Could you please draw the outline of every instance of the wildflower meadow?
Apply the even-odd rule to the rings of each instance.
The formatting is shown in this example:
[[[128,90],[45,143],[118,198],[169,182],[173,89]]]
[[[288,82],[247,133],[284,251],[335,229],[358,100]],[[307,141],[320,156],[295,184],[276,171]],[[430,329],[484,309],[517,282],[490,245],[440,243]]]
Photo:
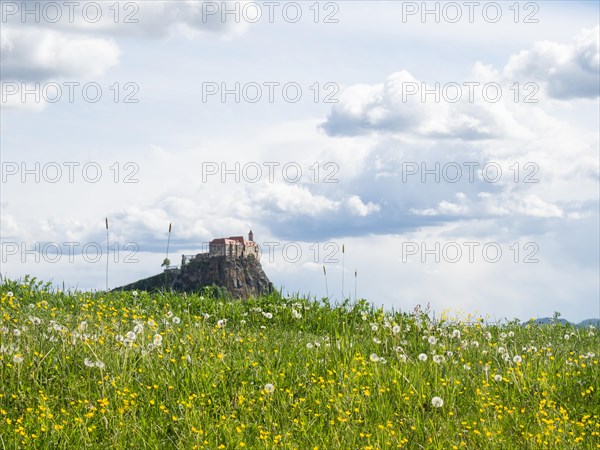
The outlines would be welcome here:
[[[210,289],[195,295],[137,292],[89,293],[56,291],[32,278],[17,282],[5,280],[0,289],[0,449],[27,448],[54,449],[366,449],[600,449],[599,340],[598,330],[560,324],[540,325],[510,321],[495,325],[478,316],[435,317],[426,310],[386,311],[361,300],[335,304],[276,293],[242,302],[213,297]]]

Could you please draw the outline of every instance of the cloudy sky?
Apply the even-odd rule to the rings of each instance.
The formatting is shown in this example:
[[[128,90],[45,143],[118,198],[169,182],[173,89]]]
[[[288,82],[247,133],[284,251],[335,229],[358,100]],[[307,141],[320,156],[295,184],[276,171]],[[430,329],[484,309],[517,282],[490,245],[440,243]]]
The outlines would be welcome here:
[[[488,315],[491,319],[543,317],[558,311],[572,321],[599,316],[599,7],[597,2],[452,2],[349,1],[327,2],[214,2],[210,1],[84,2],[1,2],[1,207],[2,275],[14,278],[28,274],[84,290],[105,288],[106,216],[110,224],[109,288],[158,273],[165,254],[169,222],[173,224],[169,258],[176,265],[183,254],[197,253],[211,238],[245,234],[251,228],[263,251],[261,262],[271,280],[285,292],[326,296],[325,265],[330,298],[363,297],[376,305],[405,310],[429,303],[438,314],[445,310]]]

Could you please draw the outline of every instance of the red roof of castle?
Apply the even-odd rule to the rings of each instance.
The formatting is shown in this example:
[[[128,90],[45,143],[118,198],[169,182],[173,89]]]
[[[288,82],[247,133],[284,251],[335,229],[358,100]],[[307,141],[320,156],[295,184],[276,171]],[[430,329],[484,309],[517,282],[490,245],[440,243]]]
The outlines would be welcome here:
[[[257,244],[253,241],[248,241],[243,238],[243,236],[233,236],[235,237],[223,238],[217,238],[210,241],[210,244],[221,244],[236,243],[240,243],[244,245],[248,245],[250,246],[255,245]]]

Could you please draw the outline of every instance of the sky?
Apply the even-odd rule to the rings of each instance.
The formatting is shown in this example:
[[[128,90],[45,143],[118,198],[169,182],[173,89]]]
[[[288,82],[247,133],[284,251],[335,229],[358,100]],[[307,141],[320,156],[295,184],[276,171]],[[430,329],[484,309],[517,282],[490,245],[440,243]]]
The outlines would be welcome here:
[[[167,248],[168,228],[172,224],[168,258],[177,266],[183,255],[197,254],[212,238],[245,235],[251,228],[261,248],[263,268],[278,290],[334,300],[364,298],[375,305],[404,311],[429,304],[435,313],[476,314],[495,320],[551,316],[556,310],[573,322],[600,316],[599,9],[598,2],[421,2],[381,1],[260,2],[242,1],[41,2],[4,1],[0,1],[0,43],[1,275],[12,279],[32,275],[60,286],[87,290],[106,288],[106,217],[109,222],[108,288],[114,288],[160,272]]]

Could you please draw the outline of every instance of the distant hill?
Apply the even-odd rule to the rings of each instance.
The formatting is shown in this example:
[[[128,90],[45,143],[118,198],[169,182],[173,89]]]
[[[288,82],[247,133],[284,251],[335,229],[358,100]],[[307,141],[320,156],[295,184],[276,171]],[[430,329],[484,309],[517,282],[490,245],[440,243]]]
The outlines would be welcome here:
[[[600,319],[592,319],[594,318],[584,320],[576,324],[565,319],[561,318],[556,319],[549,317],[535,319],[533,322],[528,321],[523,323],[523,325],[534,323],[540,325],[548,325],[555,324],[570,325],[578,327],[582,327],[586,328],[592,325],[595,327],[600,327]]]
[[[597,328],[600,327],[600,319],[587,319],[577,324],[577,326],[582,327],[588,327],[591,325],[592,325]]]

